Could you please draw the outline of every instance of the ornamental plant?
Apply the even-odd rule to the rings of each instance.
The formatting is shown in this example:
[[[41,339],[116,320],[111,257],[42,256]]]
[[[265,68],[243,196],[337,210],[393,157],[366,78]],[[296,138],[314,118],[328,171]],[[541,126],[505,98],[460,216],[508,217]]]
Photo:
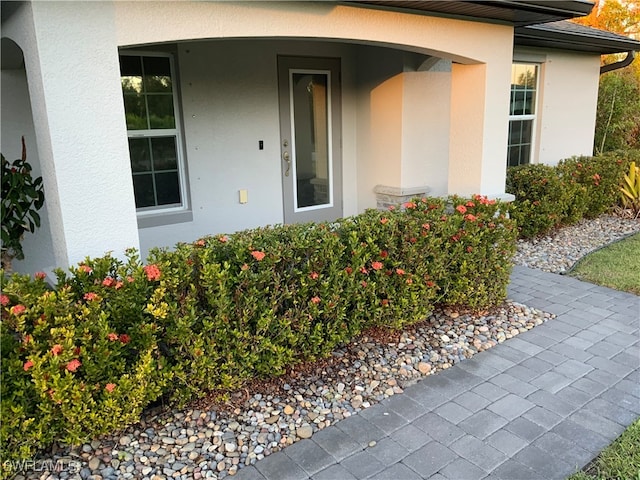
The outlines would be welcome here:
[[[396,209],[382,212],[373,210],[331,223],[274,226],[203,238],[191,243],[152,251],[145,266],[132,250],[124,262],[108,256],[86,260],[66,273],[58,270],[55,288],[46,286],[44,275],[0,277],[1,338],[3,355],[0,440],[2,459],[30,458],[37,450],[55,441],[74,445],[135,422],[145,408],[162,398],[178,405],[211,392],[221,396],[250,379],[276,375],[302,361],[323,357],[370,326],[400,327],[422,320],[438,305],[461,305],[482,309],[504,302],[516,237],[515,223],[506,217],[506,206],[478,196],[468,199],[454,197],[449,199],[417,198]]]
[[[26,160],[26,148],[23,136],[22,141],[22,157],[10,163],[4,156],[0,155],[2,174],[2,197],[0,226],[1,224],[2,256],[2,265],[4,269],[9,269],[12,258],[23,259],[24,255],[22,244],[24,233],[28,231],[32,233],[40,226],[41,221],[38,212],[44,204],[44,191],[42,183],[42,177],[32,178],[32,167]]]
[[[636,166],[636,162],[631,162],[629,166],[629,172],[624,177],[622,186],[620,188],[622,204],[624,208],[630,209],[636,218],[640,215],[640,167]]]

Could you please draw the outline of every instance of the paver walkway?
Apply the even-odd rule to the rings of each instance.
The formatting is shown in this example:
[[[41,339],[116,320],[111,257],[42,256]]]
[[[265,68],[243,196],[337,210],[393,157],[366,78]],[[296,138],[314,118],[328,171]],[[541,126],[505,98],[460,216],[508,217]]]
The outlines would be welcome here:
[[[342,480],[370,478],[395,480],[442,479],[562,479],[585,465],[640,415],[640,297],[585,283],[572,278],[515,266],[509,288],[509,297],[518,302],[553,313],[558,317],[436,375],[427,377],[405,391],[313,435],[238,472],[236,478],[247,480]]]

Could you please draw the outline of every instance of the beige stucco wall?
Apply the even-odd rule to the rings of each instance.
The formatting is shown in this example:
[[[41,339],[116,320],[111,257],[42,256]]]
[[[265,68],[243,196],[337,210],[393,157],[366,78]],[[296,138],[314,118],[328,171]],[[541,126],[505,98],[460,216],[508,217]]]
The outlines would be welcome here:
[[[600,61],[600,55],[564,52],[555,50],[516,49],[513,59],[540,64],[538,115],[536,121],[536,147],[533,154],[532,162],[554,165],[560,160],[576,155],[589,155],[593,153]]]
[[[111,250],[118,256],[127,247],[142,247],[143,253],[152,245],[169,245],[205,234],[282,221],[276,62],[278,54],[338,56],[342,58],[344,214],[349,215],[375,205],[373,188],[378,182],[401,188],[433,183],[438,193],[503,193],[509,74],[513,33],[511,27],[356,7],[328,2],[50,2],[29,2],[3,26],[3,34],[13,38],[25,51],[27,77],[41,166],[46,185],[55,263],[59,267]],[[138,229],[134,204],[118,66],[118,47],[156,47],[161,44],[178,50],[189,187],[194,222]],[[421,71],[406,61],[407,52],[459,62],[451,71]],[[379,72],[382,53],[395,60],[388,72]],[[249,204],[237,203],[237,189],[249,189]],[[265,141],[265,150],[257,151],[257,140]],[[470,72],[474,85],[464,84]],[[460,94],[470,102],[459,102]]]

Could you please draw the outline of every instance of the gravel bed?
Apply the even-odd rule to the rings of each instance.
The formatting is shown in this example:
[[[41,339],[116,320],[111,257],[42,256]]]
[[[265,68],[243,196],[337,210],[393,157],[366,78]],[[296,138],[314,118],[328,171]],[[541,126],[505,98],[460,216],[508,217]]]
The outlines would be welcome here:
[[[78,479],[107,480],[119,478],[138,478],[147,480],[212,478],[220,479],[234,475],[238,470],[344,419],[390,396],[403,393],[403,389],[425,376],[433,374],[545,322],[553,315],[509,301],[490,312],[472,314],[448,310],[437,310],[423,322],[401,333],[372,331],[333,353],[329,359],[304,366],[289,374],[269,382],[255,382],[232,398],[228,405],[199,402],[190,408],[157,414],[147,413],[140,423],[117,434],[99,438],[77,448],[48,453],[28,472],[15,477],[19,479]],[[514,263],[555,273],[564,273],[588,252],[640,230],[640,222],[606,215],[594,220],[584,221],[539,239],[519,241]]]
[[[262,458],[393,395],[401,394],[405,388],[424,376],[433,374],[545,322],[554,316],[510,301],[499,308],[478,314],[438,309],[427,320],[400,333],[373,330],[334,352],[328,359],[304,366],[297,371],[270,382],[254,382],[250,388],[231,399],[231,406],[221,408],[202,402],[189,409],[145,417],[141,423],[115,435],[105,436],[71,450],[66,449],[41,459],[44,464],[68,465],[62,472],[50,471],[39,463],[40,472],[32,471],[18,478],[63,479],[68,478],[102,480],[121,478],[137,478],[157,480],[170,478],[189,479],[209,478],[218,479],[233,475],[243,466],[253,464]]]
[[[595,219],[582,221],[574,225],[562,228],[546,236],[529,240],[519,240],[514,260],[515,264],[542,270],[547,272],[563,274],[570,270],[583,256],[605,245],[634,233],[640,232],[640,220],[627,219],[609,215],[604,215]]]

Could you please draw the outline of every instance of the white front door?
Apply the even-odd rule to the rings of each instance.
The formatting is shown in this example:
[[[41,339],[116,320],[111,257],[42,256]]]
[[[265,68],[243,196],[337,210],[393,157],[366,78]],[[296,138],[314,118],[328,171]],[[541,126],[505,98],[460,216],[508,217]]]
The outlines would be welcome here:
[[[284,215],[285,223],[329,221],[342,217],[341,130],[340,59],[303,57],[288,57],[280,56],[278,60],[282,168]]]

